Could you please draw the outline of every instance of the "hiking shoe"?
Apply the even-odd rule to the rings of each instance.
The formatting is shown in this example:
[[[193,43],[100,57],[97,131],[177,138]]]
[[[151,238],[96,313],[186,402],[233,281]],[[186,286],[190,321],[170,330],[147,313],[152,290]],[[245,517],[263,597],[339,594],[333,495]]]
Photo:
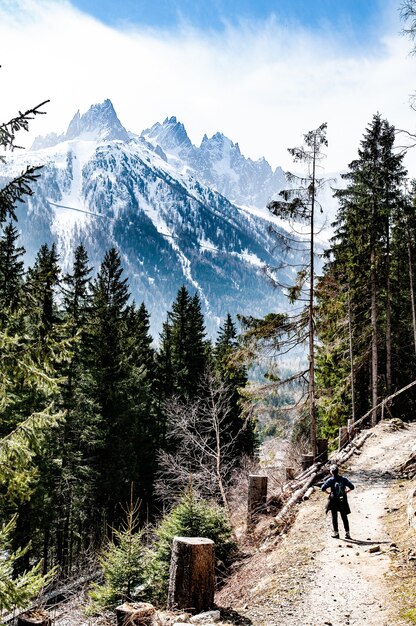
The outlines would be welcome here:
[[[339,532],[333,532],[331,536],[333,538],[339,538]]]
[[[351,539],[350,533],[348,532],[346,532],[345,537],[345,539]]]

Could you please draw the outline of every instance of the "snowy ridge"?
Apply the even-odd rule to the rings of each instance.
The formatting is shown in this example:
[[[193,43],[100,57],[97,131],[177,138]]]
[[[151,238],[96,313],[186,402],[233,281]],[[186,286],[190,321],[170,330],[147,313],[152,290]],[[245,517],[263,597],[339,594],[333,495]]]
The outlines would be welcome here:
[[[172,117],[146,131],[138,138],[126,132],[119,121],[110,102],[106,101],[101,105],[95,105],[84,115],[76,114],[64,136],[53,135],[37,141],[34,150],[23,155],[15,155],[8,161],[11,174],[22,169],[22,162],[45,165],[33,196],[19,211],[19,223],[30,264],[42,243],[56,243],[63,270],[71,270],[74,248],[82,242],[86,246],[92,266],[97,270],[107,249],[114,246],[120,251],[134,300],[144,302],[151,313],[152,331],[157,335],[179,288],[184,284],[193,292],[199,292],[210,333],[214,334],[227,313],[261,315],[286,305],[284,296],[270,287],[262,272],[262,267],[282,265],[285,255],[276,248],[276,240],[269,230],[270,221],[279,229],[279,223],[261,207],[252,203],[252,190],[259,186],[259,171],[270,178],[277,176],[264,160],[253,162],[242,157],[238,146],[218,133],[211,139],[204,138],[199,150],[192,145],[182,124]],[[216,190],[222,186],[242,195],[245,185],[248,200],[242,209]],[[216,184],[206,182],[211,177],[216,177]],[[59,142],[48,146],[52,140]]]

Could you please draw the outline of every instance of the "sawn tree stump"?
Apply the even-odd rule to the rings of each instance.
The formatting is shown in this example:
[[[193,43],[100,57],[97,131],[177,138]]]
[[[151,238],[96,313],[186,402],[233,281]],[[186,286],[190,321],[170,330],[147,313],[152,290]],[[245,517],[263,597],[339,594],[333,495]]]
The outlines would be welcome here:
[[[52,622],[49,614],[47,611],[40,609],[34,609],[21,614],[18,618],[17,622],[18,626],[50,626]]]
[[[259,513],[263,512],[265,508],[267,496],[267,490],[268,480],[267,476],[257,475],[249,475],[248,497],[247,520],[247,525],[250,526]]]
[[[208,538],[174,537],[172,551],[168,597],[168,608],[186,609],[195,612],[203,611],[212,607],[214,601],[215,583],[215,567],[214,542]]]
[[[136,625],[141,626],[151,626],[153,623],[153,619],[156,613],[156,609],[152,604],[144,602],[126,602],[115,609],[117,620],[117,626],[132,626]]]

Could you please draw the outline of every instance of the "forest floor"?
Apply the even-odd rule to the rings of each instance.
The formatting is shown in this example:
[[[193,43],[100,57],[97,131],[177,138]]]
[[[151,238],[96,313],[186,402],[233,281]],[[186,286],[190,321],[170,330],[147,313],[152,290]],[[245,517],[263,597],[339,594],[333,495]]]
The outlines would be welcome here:
[[[376,426],[358,455],[354,455],[341,470],[356,486],[349,496],[352,513],[349,517],[352,540],[345,540],[340,520],[340,539],[331,538],[331,515],[324,516],[326,497],[318,488],[309,500],[299,506],[294,523],[285,536],[271,539],[269,525],[263,524],[263,532],[269,539],[257,537],[258,548],[240,564],[216,597],[216,602],[226,617],[226,608],[230,610],[225,623],[259,626],[402,626],[416,623],[416,532],[409,528],[407,518],[407,495],[416,482],[397,477],[397,466],[408,459],[416,443],[416,423],[409,424],[404,428],[396,430],[392,423],[385,421]]]

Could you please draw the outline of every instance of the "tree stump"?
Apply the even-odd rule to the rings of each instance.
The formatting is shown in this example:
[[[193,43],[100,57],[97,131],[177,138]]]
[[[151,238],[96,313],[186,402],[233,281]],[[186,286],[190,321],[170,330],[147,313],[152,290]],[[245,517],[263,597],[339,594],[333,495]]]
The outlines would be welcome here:
[[[34,609],[21,614],[18,616],[17,625],[20,626],[51,626],[52,621],[48,612],[42,609]]]
[[[350,441],[354,438],[356,431],[356,430],[354,426],[354,421],[352,418],[348,420],[347,426],[349,439]]]
[[[197,613],[211,608],[214,602],[215,582],[215,567],[214,542],[208,538],[174,537],[173,541],[167,605],[169,609],[185,609]]]
[[[323,464],[327,462],[328,460],[328,439],[323,438],[319,438],[318,440],[317,438],[317,447],[318,461]]]
[[[248,499],[247,518],[247,524],[251,525],[255,519],[265,508],[267,497],[267,490],[268,480],[267,476],[253,475],[249,475]]]
[[[150,626],[153,622],[153,618],[156,612],[155,608],[151,603],[141,602],[134,603],[126,602],[116,608],[115,610],[117,621],[117,626],[126,626],[130,625],[145,626]]]
[[[290,481],[294,479],[295,475],[295,468],[291,467],[286,467],[285,470],[285,476],[287,481]]]
[[[302,454],[301,458],[301,462],[302,470],[306,470],[313,465],[314,459],[313,454]]]
[[[338,449],[341,450],[348,441],[349,440],[348,433],[348,427],[344,426],[339,428],[339,442]]]

